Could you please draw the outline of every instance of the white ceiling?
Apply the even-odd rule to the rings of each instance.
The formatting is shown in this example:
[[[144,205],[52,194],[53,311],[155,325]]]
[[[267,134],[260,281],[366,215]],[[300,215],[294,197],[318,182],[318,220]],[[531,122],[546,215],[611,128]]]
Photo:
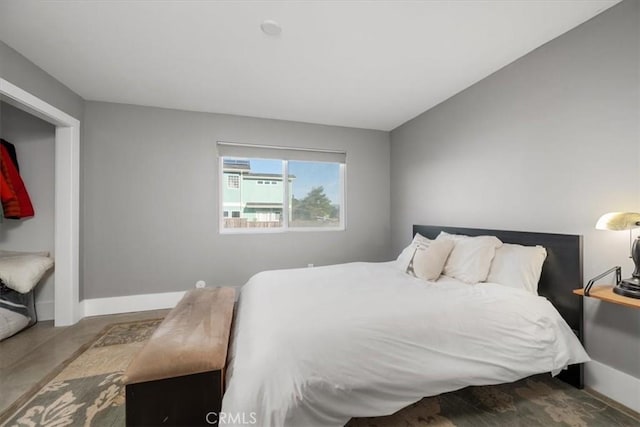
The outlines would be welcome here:
[[[618,0],[404,1],[64,1],[0,0],[0,38],[87,100],[94,100],[386,130],[394,128],[613,5]],[[282,35],[273,38],[262,33],[259,26],[264,19],[277,20],[283,27]]]

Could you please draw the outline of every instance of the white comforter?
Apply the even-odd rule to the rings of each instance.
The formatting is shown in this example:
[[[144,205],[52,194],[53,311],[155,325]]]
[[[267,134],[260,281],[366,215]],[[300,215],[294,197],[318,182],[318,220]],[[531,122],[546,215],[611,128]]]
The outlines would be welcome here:
[[[511,382],[536,373],[558,372],[569,364],[590,360],[567,324],[547,300],[519,290],[488,283],[467,285],[445,277],[434,283],[421,281],[402,272],[392,263],[356,263],[314,268],[262,272],[251,278],[241,291],[230,361],[228,386],[221,409],[229,425],[253,421],[260,426],[341,426],[352,417],[389,415],[425,396],[435,395],[469,386]]]

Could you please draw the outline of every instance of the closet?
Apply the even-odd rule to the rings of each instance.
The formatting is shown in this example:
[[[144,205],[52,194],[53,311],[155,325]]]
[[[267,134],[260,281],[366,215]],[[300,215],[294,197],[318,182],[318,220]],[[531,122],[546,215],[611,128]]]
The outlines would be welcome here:
[[[55,215],[55,148],[56,126],[4,102],[0,102],[0,137],[14,145],[22,179],[31,199],[35,213],[33,217],[25,219],[12,219],[4,218],[0,226],[0,250],[9,251],[46,252],[55,258],[55,241],[54,237]],[[35,290],[35,299],[38,321],[54,319],[54,270],[50,269],[43,277]]]
[[[84,316],[84,305],[80,300],[80,256],[79,251],[80,237],[79,222],[80,182],[80,121],[42,98],[0,77],[0,100],[30,114],[55,127],[54,160],[54,228],[55,268],[53,273],[55,280],[53,304],[55,326],[67,326],[75,323]],[[48,95],[49,101],[57,97]],[[44,287],[38,292],[47,292]],[[50,289],[52,285],[48,285],[46,289]],[[41,301],[45,301],[41,295]],[[50,263],[51,259],[45,260]]]

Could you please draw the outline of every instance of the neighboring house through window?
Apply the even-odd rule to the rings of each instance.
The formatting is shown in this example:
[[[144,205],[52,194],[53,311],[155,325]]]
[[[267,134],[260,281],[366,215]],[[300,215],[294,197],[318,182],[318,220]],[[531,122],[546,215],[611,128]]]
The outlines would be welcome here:
[[[344,182],[346,154],[341,152],[330,152],[261,146],[248,146],[237,144],[218,143],[218,150],[220,157],[220,182],[227,182],[220,189],[221,232],[248,231],[258,232],[274,230],[295,230],[300,229],[337,230],[344,229]]]

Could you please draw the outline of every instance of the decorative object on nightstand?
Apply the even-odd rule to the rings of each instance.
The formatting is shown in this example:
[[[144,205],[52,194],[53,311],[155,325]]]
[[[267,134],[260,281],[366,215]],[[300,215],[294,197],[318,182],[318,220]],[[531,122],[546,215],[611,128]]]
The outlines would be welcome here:
[[[619,285],[622,281],[621,276],[621,268],[619,265],[608,270],[589,280],[583,291],[583,296],[590,296],[591,289],[595,283],[597,281],[601,279],[614,272],[616,279],[615,286]]]
[[[616,275],[616,284],[613,288],[613,292],[619,295],[632,298],[640,299],[640,235],[631,243],[632,238],[631,231],[632,229],[640,227],[640,213],[630,212],[613,212],[602,215],[599,219],[596,225],[596,229],[607,230],[629,230],[630,235],[631,257],[634,260],[635,268],[631,278],[620,280],[620,271],[618,266],[601,275],[603,277],[617,268]],[[585,295],[588,295],[588,289],[585,287]],[[600,276],[591,280],[599,280]]]

